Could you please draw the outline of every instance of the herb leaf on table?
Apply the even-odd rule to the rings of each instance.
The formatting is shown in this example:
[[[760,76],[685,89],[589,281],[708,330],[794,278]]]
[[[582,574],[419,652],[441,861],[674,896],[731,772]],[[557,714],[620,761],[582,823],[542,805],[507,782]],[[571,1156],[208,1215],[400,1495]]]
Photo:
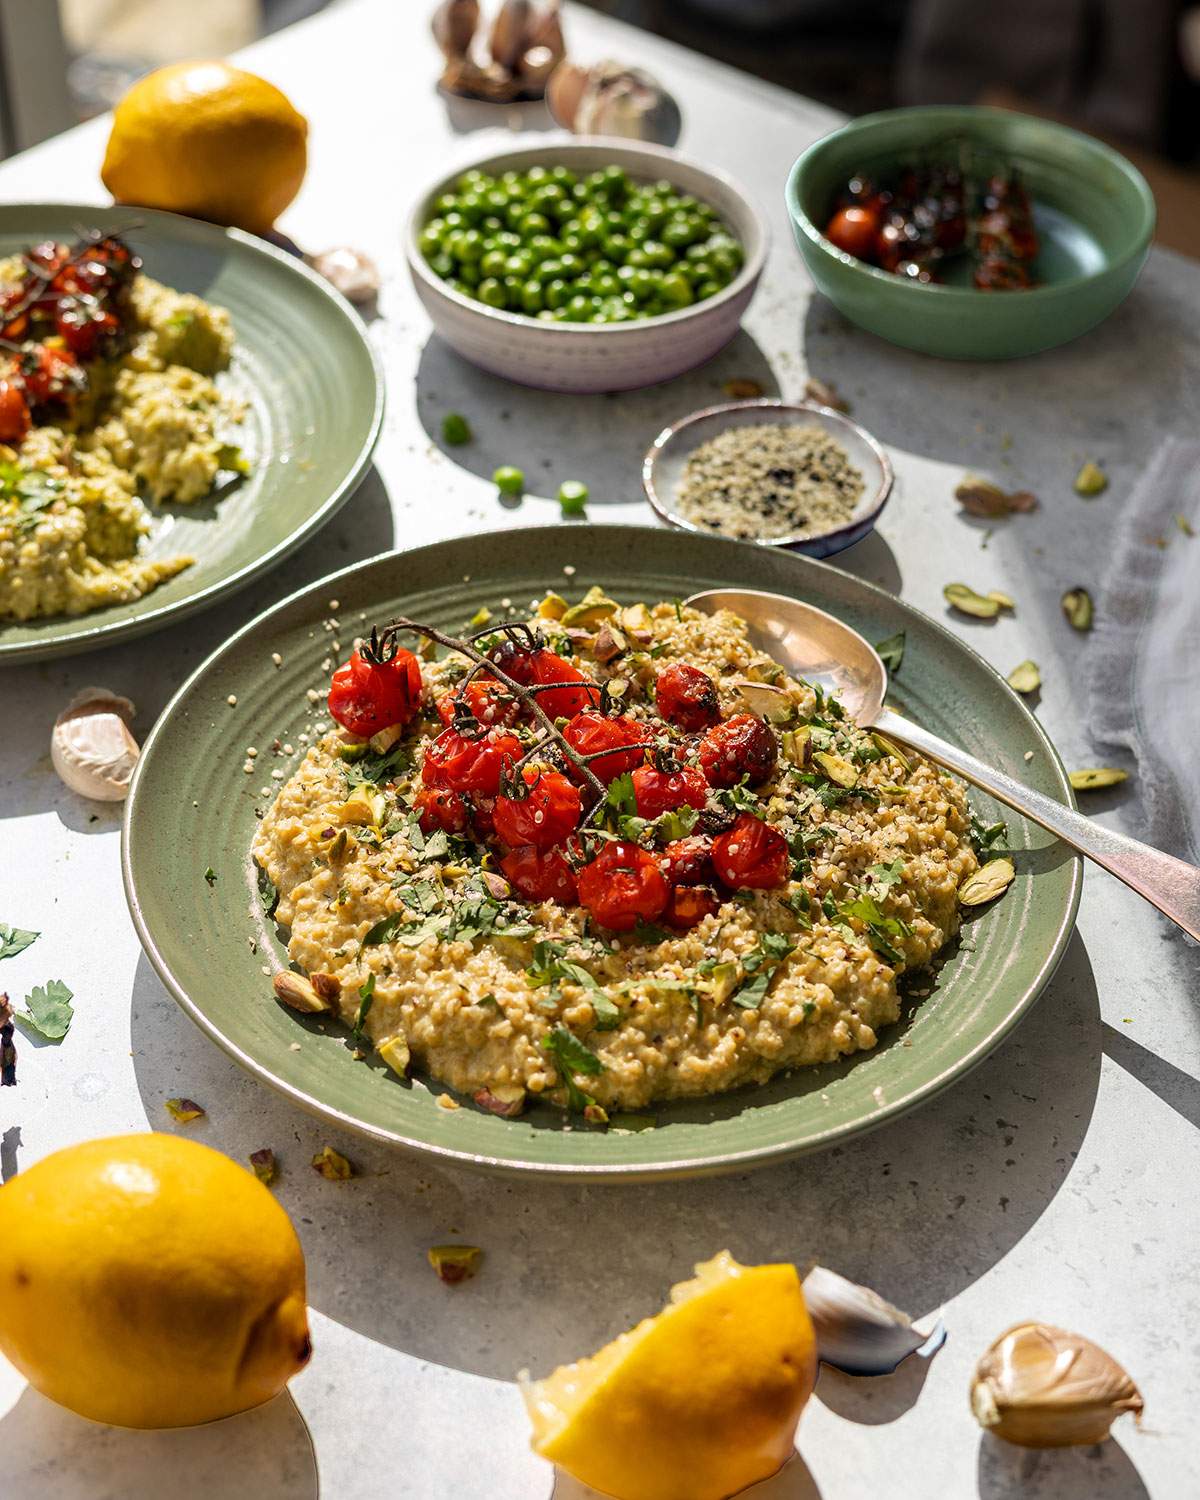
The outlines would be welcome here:
[[[25,950],[40,936],[39,932],[19,929],[0,922],[0,960],[14,956]]]
[[[62,980],[51,980],[44,986],[34,988],[26,998],[27,1011],[16,1012],[16,1019],[48,1040],[57,1042],[63,1039],[69,1030],[73,1017],[72,992]]]

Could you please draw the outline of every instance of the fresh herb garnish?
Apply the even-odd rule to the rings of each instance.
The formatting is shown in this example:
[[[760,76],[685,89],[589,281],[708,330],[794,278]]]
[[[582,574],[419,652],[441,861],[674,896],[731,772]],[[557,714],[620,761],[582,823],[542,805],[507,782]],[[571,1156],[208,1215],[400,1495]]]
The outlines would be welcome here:
[[[364,1025],[373,1003],[376,977],[372,972],[358,990],[360,1003],[353,1027],[353,1034],[356,1041],[361,1039]]]
[[[896,917],[888,916],[882,911],[872,894],[862,891],[853,900],[842,904],[837,909],[837,915],[843,919],[857,918],[866,925],[868,942],[885,960],[894,965],[903,963],[903,956],[888,939],[892,937],[905,937],[912,934],[908,924]]]
[[[750,790],[747,777],[743,776],[735,786],[715,790],[711,795],[718,805],[734,811],[761,814],[761,800]]]
[[[972,845],[977,854],[988,853],[1006,838],[1007,830],[1004,822],[1000,820],[990,824],[985,824],[972,812],[970,816],[970,837]]]
[[[259,867],[257,874],[257,887],[259,896],[266,918],[270,919],[274,917],[280,898],[280,894],[264,867]],[[342,898],[339,892],[339,900]]]
[[[19,929],[0,923],[0,960],[14,956],[25,950],[41,935],[37,932]]]
[[[872,880],[876,888],[880,890],[886,890],[901,883],[905,867],[904,862],[898,858],[889,865],[876,864],[868,868],[867,874]]]
[[[371,753],[362,756],[356,760],[343,762],[342,767],[348,790],[362,784],[378,785],[385,781],[395,778],[411,767],[411,754],[408,746],[399,743],[384,755]]]
[[[393,913],[379,920],[369,928],[362,940],[362,947],[392,942],[406,922],[406,913],[402,911]]]
[[[572,1074],[577,1073],[593,1076],[600,1074],[604,1066],[599,1057],[566,1028],[560,1025],[553,1028],[541,1041],[542,1049],[553,1058],[566,1088],[569,1110],[581,1113],[593,1101],[587,1093],[578,1086]]]
[[[905,650],[906,632],[902,630],[875,644],[875,650],[891,676],[899,673]]]
[[[557,986],[563,982],[572,983],[584,989],[595,1014],[595,1029],[600,1030],[614,1029],[620,1022],[620,1011],[599,982],[581,965],[565,957],[565,947],[550,940],[542,940],[534,946],[532,963],[526,969],[527,977],[532,988],[549,987],[548,999],[562,999]]]
[[[73,1008],[70,1003],[73,996],[68,986],[60,980],[51,980],[44,986],[35,988],[25,997],[26,1011],[16,1013],[15,1018],[50,1041],[61,1041],[69,1030],[73,1016]]]
[[[215,885],[217,878],[214,869],[210,866],[205,869],[203,878],[207,884],[211,887]]]
[[[737,1005],[746,1009],[755,1009],[759,1007],[778,967],[794,948],[787,936],[781,933],[763,932],[758,946],[740,957],[741,968],[748,979],[728,997]]]

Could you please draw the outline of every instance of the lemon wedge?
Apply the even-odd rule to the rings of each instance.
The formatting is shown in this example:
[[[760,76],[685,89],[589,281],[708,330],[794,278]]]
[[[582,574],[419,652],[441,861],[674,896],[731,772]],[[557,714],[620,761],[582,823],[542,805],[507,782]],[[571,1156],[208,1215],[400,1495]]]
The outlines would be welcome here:
[[[591,1356],[562,1367],[540,1382],[521,1381],[534,1432],[533,1448],[580,1481],[619,1500],[720,1500],[775,1473],[792,1454],[796,1423],[815,1383],[817,1362],[815,1338],[795,1266],[784,1264],[744,1267],[726,1251],[697,1267],[694,1279],[674,1286],[668,1305]]]

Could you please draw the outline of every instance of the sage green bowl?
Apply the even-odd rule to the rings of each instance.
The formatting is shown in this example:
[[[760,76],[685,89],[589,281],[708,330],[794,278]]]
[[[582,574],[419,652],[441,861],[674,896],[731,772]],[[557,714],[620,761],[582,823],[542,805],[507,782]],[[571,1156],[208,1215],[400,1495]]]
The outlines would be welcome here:
[[[988,360],[1026,356],[1066,343],[1100,324],[1128,295],[1146,258],[1157,218],[1153,196],[1143,176],[1121,154],[1083,133],[1040,119],[990,107],[933,106],[886,111],[865,116],[818,140],[796,160],[786,183],[786,202],[796,242],[817,288],[851,321],[897,345],[944,358]],[[965,261],[953,268],[966,284],[920,284],[870,265],[835,247],[821,232],[849,178],[860,172],[877,181],[893,177],[906,162],[936,159],[943,144],[948,157],[963,143],[990,161],[1016,167],[1030,194],[1042,247],[1036,268],[1040,284],[1026,291],[982,292],[971,286]]]
[[[126,896],[142,945],[168,991],[209,1037],[261,1080],[330,1121],[443,1162],[507,1172],[606,1181],[737,1171],[830,1146],[889,1123],[903,1151],[901,1115],[960,1079],[1002,1041],[1046,985],[1071,935],[1081,882],[1080,859],[1048,835],[973,792],[972,803],[985,822],[1005,815],[1017,875],[1004,897],[970,920],[968,940],[952,946],[926,998],[909,1000],[900,1021],[882,1031],[875,1051],[775,1078],[765,1086],[657,1107],[657,1127],[636,1132],[588,1129],[546,1105],[510,1121],[481,1111],[465,1096],[457,1110],[438,1107],[442,1085],[427,1075],[401,1080],[376,1057],[357,1058],[350,1031],[321,1017],[299,1017],[273,1000],[270,972],[287,966],[286,934],[263,916],[249,850],[259,813],[300,757],[259,755],[255,776],[242,772],[243,745],[302,745],[324,705],[310,706],[305,691],[321,681],[330,638],[322,626],[333,597],[350,631],[401,612],[449,631],[461,630],[481,607],[536,598],[549,586],[579,594],[597,583],[626,603],[684,597],[701,589],[739,585],[788,593],[832,612],[874,641],[905,629],[908,647],[890,699],[917,720],[1031,786],[1069,804],[1072,796],[1063,766],[1036,719],[993,669],[948,630],[890,595],[835,568],[782,550],[657,528],[573,525],[505,531],[451,540],[359,564],[295,594],[235,634],[180,689],[147,738],[126,804],[121,857]]]

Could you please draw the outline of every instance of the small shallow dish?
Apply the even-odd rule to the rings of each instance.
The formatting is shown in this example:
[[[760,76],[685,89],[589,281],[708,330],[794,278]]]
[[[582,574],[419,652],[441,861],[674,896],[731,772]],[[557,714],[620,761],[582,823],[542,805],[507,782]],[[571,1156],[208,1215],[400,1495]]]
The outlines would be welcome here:
[[[235,437],[251,464],[246,480],[195,503],[152,506],[151,529],[141,551],[150,558],[190,552],[196,562],[140,598],[75,616],[59,615],[22,621],[0,619],[0,666],[91,650],[155,630],[216,602],[274,567],[328,521],[353,493],[368,468],[383,420],[384,377],[362,321],[340,294],[298,258],[244,232],[160,211],[72,204],[0,204],[0,256],[48,238],[71,241],[87,226],[125,235],[149,277],[229,309],[236,339],[230,370],[218,376],[218,384],[245,400],[247,411]]]
[[[707,361],[734,337],[760,278],[770,237],[761,213],[731,178],[664,147],[606,137],[545,136],[535,145],[468,161],[443,176],[418,198],[405,230],[405,251],[415,290],[439,334],[462,356],[483,369],[525,385],[561,392],[594,393],[638,388],[669,379]],[[494,174],[541,165],[561,165],[584,173],[615,163],[638,181],[663,179],[713,206],[742,245],[745,257],[740,273],[716,295],[692,306],[651,318],[619,324],[555,323],[487,306],[454,290],[432,270],[419,248],[418,238],[436,199],[466,171],[476,169]]]
[[[1061,345],[1089,331],[1114,311],[1131,289],[1146,258],[1156,219],[1154,198],[1143,176],[1119,153],[1087,135],[1049,121],[994,108],[933,106],[886,111],[868,115],[816,141],[795,162],[786,185],[786,202],[796,242],[817,287],[851,321],[901,347],[953,359],[995,359],[1024,356]],[[822,233],[837,195],[857,171],[879,180],[913,159],[930,160],[964,143],[989,161],[1003,161],[1016,169],[1029,192],[1042,248],[1035,268],[1041,284],[1026,291],[982,292],[969,285],[916,283],[866,263],[838,249]]]
[[[767,424],[820,426],[839,441],[864,478],[864,492],[850,520],[832,530],[806,537],[757,538],[757,546],[782,548],[817,558],[829,557],[853,545],[873,530],[895,486],[893,468],[884,448],[865,429],[833,409],[810,402],[788,403],[772,400],[753,400],[719,405],[699,410],[662,430],[647,451],[642,464],[642,483],[648,501],[660,519],[670,526],[708,536],[717,534],[681,516],[673,507],[685,466],[694,449],[731,427]]]
[[[873,641],[905,629],[908,643],[897,692],[912,717],[1031,786],[1067,803],[1072,795],[1063,765],[1035,717],[995,671],[950,631],[885,591],[825,564],[791,553],[654,527],[560,525],[463,537],[355,565],[295,594],[231,636],[183,685],[155,724],[139,759],[125,809],[121,861],[126,897],[142,946],[169,992],[209,1037],[260,1079],[331,1122],[447,1163],[511,1173],[612,1181],[737,1171],[837,1144],[895,1119],[954,1083],[1000,1044],[1046,985],[1071,935],[1082,879],[1080,862],[1035,825],[1007,815],[1017,877],[1004,896],[970,924],[970,940],[951,949],[928,994],[881,1034],[877,1049],[840,1062],[777,1077],[764,1086],[656,1107],[657,1128],[633,1132],[581,1129],[549,1106],[506,1121],[472,1106],[442,1109],[436,1079],[401,1080],[377,1058],[357,1059],[350,1031],[293,1013],[273,1000],[268,970],[287,967],[286,935],[264,918],[249,850],[269,778],[242,774],[242,745],[299,741],[311,724],[306,690],[319,680],[330,637],[320,626],[336,597],[341,618],[358,628],[401,612],[452,631],[485,605],[535,597],[567,575],[574,595],[600,584],[623,603],[686,597],[704,589],[742,586],[787,594],[826,609]],[[1004,813],[991,799],[973,791],[971,804],[986,823]]]

